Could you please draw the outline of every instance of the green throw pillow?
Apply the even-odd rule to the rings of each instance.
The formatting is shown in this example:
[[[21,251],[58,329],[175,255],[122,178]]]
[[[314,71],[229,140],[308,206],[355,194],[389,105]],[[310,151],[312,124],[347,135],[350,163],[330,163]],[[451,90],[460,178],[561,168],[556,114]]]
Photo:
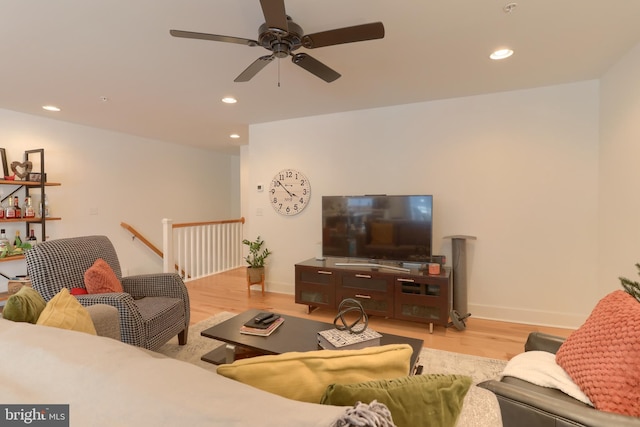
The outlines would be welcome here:
[[[471,377],[458,375],[451,375],[429,374],[404,377],[388,380],[377,380],[353,384],[333,384],[328,387],[321,401],[322,404],[341,406],[353,406],[358,402],[369,403],[375,400],[386,405],[390,410],[394,423],[399,427],[429,426],[434,427],[451,427],[455,425],[463,404],[463,400],[472,382]]]
[[[2,316],[6,319],[18,322],[26,322],[35,324],[46,305],[46,303],[42,296],[35,290],[27,286],[23,286],[19,291],[8,298],[3,311]]]

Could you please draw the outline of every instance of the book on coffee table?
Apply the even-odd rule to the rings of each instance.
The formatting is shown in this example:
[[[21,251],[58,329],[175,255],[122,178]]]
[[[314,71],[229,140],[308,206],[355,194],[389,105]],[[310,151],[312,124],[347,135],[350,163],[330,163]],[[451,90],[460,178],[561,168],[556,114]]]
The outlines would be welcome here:
[[[241,334],[249,335],[264,336],[268,336],[274,332],[279,326],[283,324],[285,319],[280,317],[274,321],[266,328],[256,328],[250,327],[245,325],[241,326],[240,331]]]
[[[345,330],[339,330],[335,328],[318,332],[318,343],[321,348],[326,349],[359,349],[374,346],[379,346],[382,335],[374,330],[368,328],[360,334],[354,334]]]

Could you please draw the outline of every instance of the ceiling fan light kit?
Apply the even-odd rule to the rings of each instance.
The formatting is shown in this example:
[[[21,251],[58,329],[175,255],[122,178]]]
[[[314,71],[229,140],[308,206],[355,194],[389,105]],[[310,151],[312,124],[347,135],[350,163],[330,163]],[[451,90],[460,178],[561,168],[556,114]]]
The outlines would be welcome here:
[[[258,58],[236,77],[235,82],[246,82],[250,80],[260,71],[276,58],[292,57],[292,62],[326,82],[332,82],[339,78],[340,74],[307,53],[293,53],[298,49],[302,47],[309,49],[377,39],[382,39],[384,35],[384,27],[381,22],[377,22],[342,28],[305,35],[301,26],[297,24],[286,14],[284,0],[260,0],[265,22],[258,28],[258,41],[236,37],[178,30],[170,30],[170,34],[175,37],[197,39],[239,44],[251,47],[260,46],[273,53]]]

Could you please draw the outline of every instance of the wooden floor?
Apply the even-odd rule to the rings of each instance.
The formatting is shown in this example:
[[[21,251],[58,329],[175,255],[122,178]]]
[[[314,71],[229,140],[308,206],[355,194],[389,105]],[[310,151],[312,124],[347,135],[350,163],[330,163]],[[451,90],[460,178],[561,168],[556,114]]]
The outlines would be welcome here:
[[[467,326],[464,331],[435,325],[433,334],[429,333],[427,324],[389,319],[371,316],[369,326],[377,331],[423,339],[425,347],[506,360],[523,351],[523,347],[529,332],[540,331],[567,337],[573,330],[478,319],[472,316],[465,321]],[[272,311],[279,313],[331,323],[336,313],[332,310],[317,309],[311,313],[307,313],[307,306],[296,304],[293,295],[289,295],[267,292],[262,296],[259,286],[254,286],[248,296],[245,273],[245,267],[205,278],[187,282],[191,304],[191,325],[223,311],[237,313],[253,308]]]

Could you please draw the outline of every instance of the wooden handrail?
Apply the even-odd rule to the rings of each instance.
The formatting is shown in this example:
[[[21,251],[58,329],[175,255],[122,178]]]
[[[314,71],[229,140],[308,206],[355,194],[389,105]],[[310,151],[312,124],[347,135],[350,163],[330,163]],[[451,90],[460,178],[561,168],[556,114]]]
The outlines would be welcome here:
[[[201,227],[211,225],[240,224],[244,224],[246,218],[242,217],[238,219],[221,220],[217,221],[197,222],[176,224],[172,224],[170,220],[163,220],[163,224],[167,224],[172,228],[168,229],[164,227],[163,233],[169,232],[173,234],[176,228],[197,227]],[[137,238],[145,245],[161,258],[164,259],[164,255],[163,250],[154,245],[132,226],[122,221],[120,225],[132,234],[133,239]],[[175,270],[180,271],[183,277],[191,278],[191,274],[186,273],[187,268],[181,268],[178,263],[174,263]],[[171,259],[171,253],[167,258]],[[170,264],[168,268],[170,271]],[[235,230],[238,227],[234,227]]]
[[[201,222],[184,223],[176,224],[172,224],[172,228],[179,228],[199,226],[208,225],[230,224],[233,223],[240,223],[244,224],[246,218],[242,217],[238,219],[228,220],[213,221]]]
[[[140,233],[127,223],[121,222],[121,226],[133,234],[134,238],[137,238],[148,247],[155,253],[162,258],[163,256],[163,252],[148,240]]]
[[[121,226],[131,233],[133,234],[134,238],[138,238],[140,241],[148,247],[161,258],[163,258],[163,252],[154,245],[140,233],[127,223],[121,222]],[[175,263],[175,269],[180,271],[179,265]],[[185,277],[185,271],[181,269],[182,277]]]

